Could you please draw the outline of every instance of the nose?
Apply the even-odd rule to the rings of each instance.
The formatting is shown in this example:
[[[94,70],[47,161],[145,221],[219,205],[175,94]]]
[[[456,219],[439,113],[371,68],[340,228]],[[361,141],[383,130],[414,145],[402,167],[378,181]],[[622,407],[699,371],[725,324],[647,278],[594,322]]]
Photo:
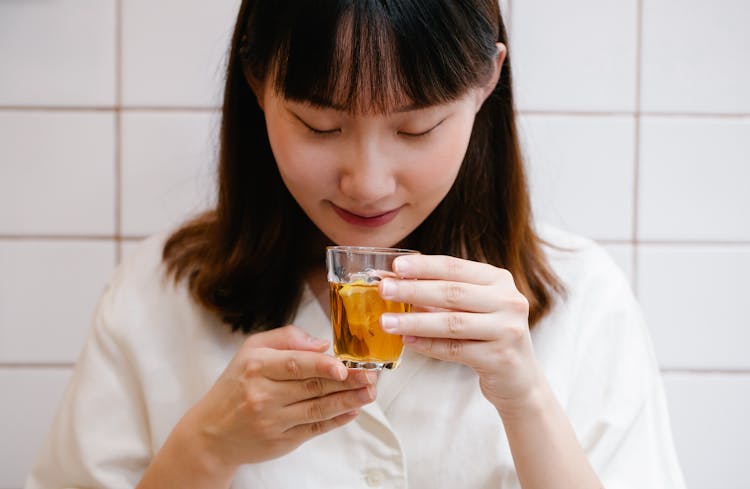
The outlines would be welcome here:
[[[340,192],[353,202],[362,205],[375,204],[393,194],[396,189],[396,180],[393,166],[386,154],[378,149],[377,144],[359,145],[359,150],[349,155],[349,161],[342,168],[339,179]]]

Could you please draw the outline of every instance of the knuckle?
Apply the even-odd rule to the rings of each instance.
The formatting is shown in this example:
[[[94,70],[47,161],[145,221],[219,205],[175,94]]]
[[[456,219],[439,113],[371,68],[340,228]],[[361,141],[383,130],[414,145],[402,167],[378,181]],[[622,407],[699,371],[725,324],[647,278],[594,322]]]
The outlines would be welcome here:
[[[253,377],[259,375],[263,368],[263,361],[256,357],[252,357],[246,359],[244,363],[243,373],[245,377]]]
[[[514,283],[514,279],[512,274],[509,270],[502,268],[497,268],[498,278],[501,281],[509,282]]]
[[[316,377],[309,380],[304,383],[305,392],[313,396],[319,396],[323,394],[324,390],[323,383],[321,379]]]
[[[301,378],[302,374],[300,366],[298,362],[294,358],[290,358],[284,363],[284,368],[287,374],[292,378]]]
[[[449,307],[455,306],[459,304],[464,295],[464,289],[458,284],[449,284],[443,287],[443,294],[445,302]]]
[[[260,359],[259,350],[251,354],[245,355],[242,364],[242,374],[246,377],[254,377],[260,375],[261,371],[263,370],[264,364],[263,360]]]
[[[506,328],[506,334],[512,344],[520,342],[524,337],[526,333],[526,328],[518,325],[512,325]]]
[[[318,421],[324,419],[322,402],[320,400],[316,400],[311,402],[307,409],[307,419],[314,420]]]
[[[308,424],[308,429],[310,434],[314,436],[323,433],[324,430],[322,422],[315,422]]]
[[[528,314],[529,308],[530,307],[528,299],[523,295],[519,293],[513,297],[508,300],[508,307],[515,312]]]
[[[462,351],[462,342],[454,340],[449,340],[447,344],[447,354],[449,358],[456,358],[460,356]]]
[[[462,315],[457,313],[447,315],[447,326],[448,334],[452,336],[459,335],[464,329],[464,319]]]
[[[451,275],[455,275],[460,273],[463,269],[464,262],[454,257],[447,256],[445,259],[445,264],[446,268]]]
[[[245,403],[245,409],[250,413],[256,415],[263,412],[267,405],[269,400],[269,396],[261,392],[257,391],[251,391],[246,394]]]

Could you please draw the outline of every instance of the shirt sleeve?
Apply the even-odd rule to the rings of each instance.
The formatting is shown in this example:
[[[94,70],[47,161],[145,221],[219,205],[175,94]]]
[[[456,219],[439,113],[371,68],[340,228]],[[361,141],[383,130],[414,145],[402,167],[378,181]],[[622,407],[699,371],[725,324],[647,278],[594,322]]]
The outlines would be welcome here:
[[[25,489],[45,489],[105,487],[109,489],[133,488],[137,485],[152,457],[150,446],[148,423],[139,381],[126,350],[111,329],[112,296],[111,287],[102,297],[96,311],[92,328],[54,421],[25,485]]]
[[[610,489],[684,489],[685,485],[674,447],[664,390],[648,331],[639,306],[624,275],[600,249],[602,255],[598,261],[596,275],[586,288],[585,299],[578,303],[580,321],[573,363],[571,388],[566,408],[582,446],[605,488]]]

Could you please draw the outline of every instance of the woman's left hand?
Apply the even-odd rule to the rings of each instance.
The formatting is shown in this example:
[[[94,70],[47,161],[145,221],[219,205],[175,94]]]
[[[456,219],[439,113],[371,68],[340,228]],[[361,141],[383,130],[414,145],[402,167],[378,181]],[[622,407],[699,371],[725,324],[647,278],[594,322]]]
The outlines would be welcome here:
[[[502,414],[516,412],[532,401],[537,388],[544,384],[543,376],[534,355],[528,325],[529,302],[518,290],[509,271],[491,265],[447,256],[412,255],[397,258],[392,266],[401,279],[384,279],[380,285],[380,294],[385,299],[414,304],[415,313],[403,314],[384,314],[381,320],[382,328],[390,333],[404,335],[405,345],[417,352],[438,359],[465,364],[477,372],[483,394]]]

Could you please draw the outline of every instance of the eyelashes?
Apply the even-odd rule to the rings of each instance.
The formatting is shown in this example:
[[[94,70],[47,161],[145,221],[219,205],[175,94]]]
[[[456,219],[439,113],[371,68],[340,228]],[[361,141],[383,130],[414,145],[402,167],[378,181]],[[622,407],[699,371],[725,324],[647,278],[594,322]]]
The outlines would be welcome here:
[[[319,129],[312,126],[296,115],[297,118],[312,134],[320,136],[328,136],[341,133],[341,128],[327,129]],[[410,138],[417,138],[426,136],[443,123],[447,119],[442,119],[436,124],[424,131],[414,133],[403,131],[397,131],[397,134],[403,136]]]
[[[442,119],[436,124],[430,128],[425,131],[424,131],[417,133],[412,133],[401,131],[398,132],[398,134],[403,136],[415,138],[428,135],[429,134],[435,129],[443,123],[446,119]]]

